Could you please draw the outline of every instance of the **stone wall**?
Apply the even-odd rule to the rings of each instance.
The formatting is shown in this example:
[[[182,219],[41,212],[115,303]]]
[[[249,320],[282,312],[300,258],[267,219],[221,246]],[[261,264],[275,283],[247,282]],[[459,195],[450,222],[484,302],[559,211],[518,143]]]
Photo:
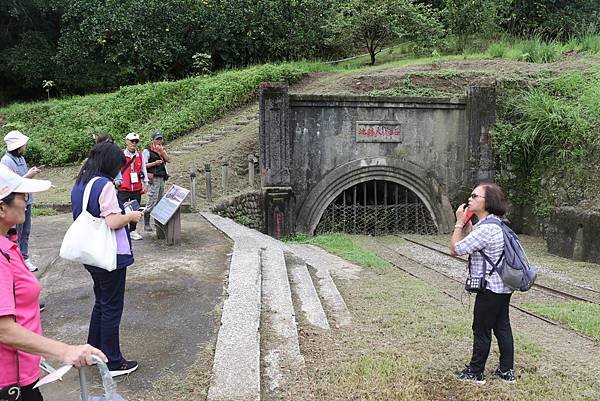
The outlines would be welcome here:
[[[383,180],[395,182],[412,190],[428,208],[440,232],[450,232],[453,224],[454,203],[462,202],[477,180],[494,180],[493,153],[489,142],[490,132],[495,121],[495,87],[468,87],[464,98],[447,98],[290,95],[285,85],[265,83],[260,88],[260,118],[261,176],[266,208],[267,233],[300,231],[312,234],[324,210],[337,194],[358,183],[373,180]]]
[[[562,207],[553,209],[550,217],[546,234],[547,246],[549,252],[563,257],[596,263],[600,263],[600,210],[588,210],[572,207]]]
[[[223,217],[231,218],[238,223],[257,230],[264,232],[264,210],[262,197],[260,192],[250,192],[226,198],[212,208],[210,211]]]

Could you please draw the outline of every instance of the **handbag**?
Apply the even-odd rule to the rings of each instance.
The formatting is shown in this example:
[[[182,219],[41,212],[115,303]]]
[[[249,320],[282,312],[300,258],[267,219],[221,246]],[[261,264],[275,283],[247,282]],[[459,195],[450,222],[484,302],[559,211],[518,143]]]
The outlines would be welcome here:
[[[95,177],[88,182],[85,188],[83,196],[82,211],[69,228],[66,233],[62,242],[60,250],[60,256],[65,259],[104,269],[111,272],[117,268],[117,244],[115,231],[108,226],[104,218],[100,217],[95,217],[87,211],[87,207],[91,190],[93,183],[100,177]]]
[[[18,351],[15,350],[16,362],[17,383],[1,388],[0,389],[0,401],[17,401],[21,400],[21,392],[19,368],[19,362]],[[16,293],[15,284],[13,281],[13,296],[15,299],[15,306],[16,304]],[[10,256],[4,253],[5,252],[0,251],[5,258],[10,262]],[[16,317],[12,316],[15,320],[16,323]]]

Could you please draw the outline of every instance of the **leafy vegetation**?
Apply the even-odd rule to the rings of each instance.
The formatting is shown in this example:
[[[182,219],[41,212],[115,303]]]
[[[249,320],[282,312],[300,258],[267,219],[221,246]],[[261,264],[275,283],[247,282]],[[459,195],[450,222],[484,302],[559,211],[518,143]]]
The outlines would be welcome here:
[[[114,1],[94,0],[7,0],[0,3],[0,35],[0,102],[87,93],[113,91],[124,85],[178,79],[205,73],[205,68],[198,68],[198,55],[209,55],[209,67],[212,71],[261,63],[308,59],[333,59],[346,57],[366,47],[371,54],[371,62],[386,43],[404,41],[410,48],[419,52],[437,45],[442,51],[462,51],[484,38],[497,38],[499,33],[526,37],[537,35],[546,42],[554,39],[567,40],[597,34],[600,7],[597,0],[534,0],[530,1],[498,0],[463,1],[451,0],[133,0]],[[599,51],[596,39],[575,44],[583,49]],[[533,51],[525,50],[532,60],[538,60]],[[51,88],[43,87],[43,81],[55,83]],[[540,58],[548,59],[552,54]]]
[[[594,200],[600,187],[600,176],[597,170],[600,161],[598,151],[600,147],[600,119],[597,112],[600,102],[600,71],[586,76],[578,72],[563,74],[557,78],[546,79],[539,86],[512,96],[505,96],[501,102],[495,142],[502,171],[499,179],[504,188],[509,190],[511,199],[516,205],[529,206],[538,218],[546,218],[552,206],[571,205]]]
[[[206,123],[255,95],[259,82],[276,81],[295,82],[309,72],[327,67],[314,63],[290,63],[277,65],[264,65],[237,71],[233,70],[206,77],[196,77],[173,82],[160,82],[124,87],[114,93],[83,96],[26,104],[15,104],[0,110],[0,115],[5,115],[5,124],[0,130],[0,136],[12,129],[22,130],[31,138],[28,147],[28,160],[32,163],[40,163],[55,166],[82,159],[93,144],[91,131],[112,133],[119,143],[123,141],[122,136],[129,132],[135,131],[148,141],[151,132],[159,127],[168,139],[172,139],[199,125]]]
[[[375,57],[387,46],[395,42],[409,40],[417,48],[433,48],[438,40],[442,37],[443,27],[436,12],[430,7],[407,0],[381,0],[366,2],[362,0],[349,0],[351,1],[339,2],[338,8],[331,19],[330,24],[332,36],[329,40],[333,43],[342,43],[349,39],[351,49],[358,44],[365,47],[370,56],[370,65],[375,64]]]

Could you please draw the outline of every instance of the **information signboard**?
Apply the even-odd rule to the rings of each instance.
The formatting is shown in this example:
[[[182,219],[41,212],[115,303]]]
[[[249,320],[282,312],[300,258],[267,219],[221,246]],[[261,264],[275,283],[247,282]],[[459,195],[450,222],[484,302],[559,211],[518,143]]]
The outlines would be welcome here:
[[[163,197],[153,209],[150,215],[161,224],[166,225],[167,223],[175,213],[188,195],[190,191],[182,187],[173,184],[170,189],[165,194]]]

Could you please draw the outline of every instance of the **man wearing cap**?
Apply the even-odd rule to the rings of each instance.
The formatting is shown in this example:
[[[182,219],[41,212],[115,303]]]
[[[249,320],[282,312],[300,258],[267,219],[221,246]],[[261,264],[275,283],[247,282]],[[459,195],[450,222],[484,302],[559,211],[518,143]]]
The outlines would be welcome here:
[[[148,183],[148,175],[145,162],[141,152],[137,148],[139,141],[139,135],[133,132],[126,135],[126,148],[122,150],[126,158],[126,164],[121,168],[122,178],[123,180],[119,188],[118,197],[119,202],[123,204],[128,201],[136,200],[141,205],[141,195],[146,191]],[[143,238],[140,234],[136,232],[137,223],[132,221],[129,226],[130,230],[130,235],[132,240],[140,240]]]
[[[149,180],[148,197],[144,217],[144,231],[152,231],[150,224],[150,213],[162,197],[164,192],[165,182],[169,177],[167,172],[166,163],[171,161],[163,147],[163,135],[161,131],[157,130],[152,135],[152,141],[147,148],[143,150],[143,156],[148,172]]]
[[[14,129],[5,135],[4,140],[6,144],[7,150],[5,154],[0,160],[0,164],[4,165],[17,174],[25,178],[31,178],[38,174],[41,170],[37,167],[29,168],[23,155],[25,153],[26,147],[29,137]],[[33,199],[30,195],[27,201],[25,216],[25,220],[22,224],[18,224],[16,228],[18,239],[18,244],[26,264],[30,271],[35,271],[39,269],[29,260],[28,242],[31,229],[31,211]]]

